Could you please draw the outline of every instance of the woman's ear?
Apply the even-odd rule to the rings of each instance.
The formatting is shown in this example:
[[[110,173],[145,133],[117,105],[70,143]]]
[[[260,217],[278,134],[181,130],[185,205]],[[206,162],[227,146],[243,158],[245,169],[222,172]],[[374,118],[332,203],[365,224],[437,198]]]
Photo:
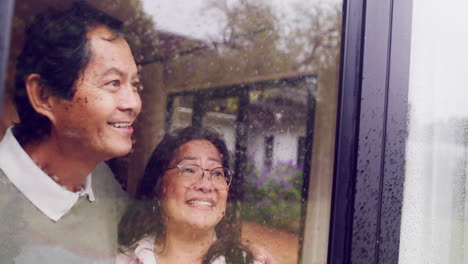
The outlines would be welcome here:
[[[53,96],[43,83],[39,74],[34,73],[27,76],[25,80],[25,85],[29,100],[31,104],[35,111],[45,116],[52,122],[54,121],[53,109],[52,104],[52,98]]]

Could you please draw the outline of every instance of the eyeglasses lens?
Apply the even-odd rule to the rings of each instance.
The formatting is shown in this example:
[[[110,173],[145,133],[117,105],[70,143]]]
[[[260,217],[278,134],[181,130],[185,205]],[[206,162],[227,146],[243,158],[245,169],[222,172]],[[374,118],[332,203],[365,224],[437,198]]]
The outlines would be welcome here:
[[[212,169],[211,171],[203,171],[203,169],[197,165],[192,164],[188,164],[180,167],[180,175],[183,181],[185,186],[190,187],[197,182],[205,175],[206,177],[208,173],[211,177],[210,178],[214,187],[218,189],[228,189],[230,182],[230,177],[228,169],[221,167]]]

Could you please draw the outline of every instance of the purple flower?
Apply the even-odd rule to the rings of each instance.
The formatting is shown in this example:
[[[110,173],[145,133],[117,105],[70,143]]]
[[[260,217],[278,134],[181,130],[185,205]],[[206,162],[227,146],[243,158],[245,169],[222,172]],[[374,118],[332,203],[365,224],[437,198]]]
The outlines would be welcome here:
[[[264,183],[266,179],[266,177],[262,176],[260,177],[256,180],[256,184],[259,186],[262,186]]]
[[[287,189],[285,190],[289,190],[292,189],[293,185],[291,183],[287,182],[282,182],[282,188]]]
[[[279,176],[279,180],[281,181],[285,181],[285,179],[288,175],[286,174],[288,173],[282,172],[277,176]]]
[[[247,175],[249,176],[247,177],[250,181],[250,179],[255,179],[256,178],[256,174],[255,173],[251,173]]]

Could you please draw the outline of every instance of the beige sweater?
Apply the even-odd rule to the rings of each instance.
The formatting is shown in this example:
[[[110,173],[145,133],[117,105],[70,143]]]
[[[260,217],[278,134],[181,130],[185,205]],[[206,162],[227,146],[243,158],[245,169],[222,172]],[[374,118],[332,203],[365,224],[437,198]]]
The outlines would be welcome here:
[[[93,172],[93,190],[97,201],[91,202],[85,197],[81,197],[71,210],[56,222],[52,221],[40,211],[10,183],[4,172],[0,168],[0,263],[5,264],[15,263],[19,264],[34,263],[62,264],[85,263],[114,263],[117,250],[117,225],[128,201],[127,195],[115,180],[111,171],[105,164],[100,164]],[[33,184],[33,174],[31,180]]]

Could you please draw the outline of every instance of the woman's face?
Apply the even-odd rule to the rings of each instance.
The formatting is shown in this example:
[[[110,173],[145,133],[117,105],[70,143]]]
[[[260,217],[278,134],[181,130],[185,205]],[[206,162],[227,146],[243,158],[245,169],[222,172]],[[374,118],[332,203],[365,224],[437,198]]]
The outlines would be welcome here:
[[[163,177],[163,186],[161,206],[165,212],[166,220],[165,224],[167,229],[172,227],[178,229],[184,226],[192,228],[196,230],[209,230],[214,228],[221,220],[226,209],[226,205],[228,190],[220,190],[214,187],[209,178],[209,171],[205,171],[205,176],[190,187],[186,187],[179,178],[179,169],[175,168],[166,171]],[[217,167],[222,167],[222,156],[215,146],[210,142],[206,140],[192,140],[182,145],[175,151],[175,155],[169,165],[170,168],[177,165],[192,164],[197,165],[206,170],[210,170]]]

